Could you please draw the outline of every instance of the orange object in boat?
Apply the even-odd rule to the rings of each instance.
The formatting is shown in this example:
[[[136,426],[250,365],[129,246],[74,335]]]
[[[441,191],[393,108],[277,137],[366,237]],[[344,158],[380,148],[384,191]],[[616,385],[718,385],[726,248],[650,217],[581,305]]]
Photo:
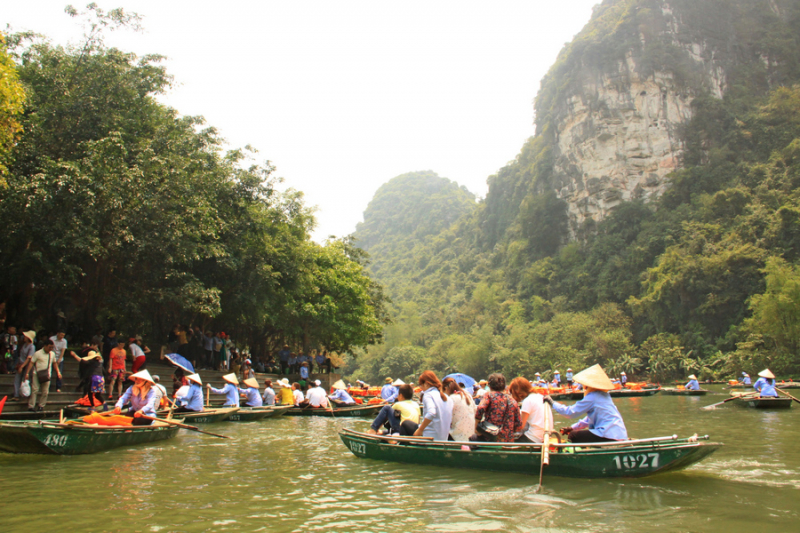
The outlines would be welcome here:
[[[82,419],[85,423],[109,426],[131,426],[133,418],[119,415],[107,416],[103,416],[98,413],[91,413],[93,414],[82,417]]]

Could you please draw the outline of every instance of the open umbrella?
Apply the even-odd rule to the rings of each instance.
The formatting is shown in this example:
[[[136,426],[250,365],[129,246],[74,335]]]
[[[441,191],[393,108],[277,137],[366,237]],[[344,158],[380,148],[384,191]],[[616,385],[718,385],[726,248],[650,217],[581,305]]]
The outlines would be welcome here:
[[[191,374],[195,372],[193,366],[187,359],[180,355],[176,353],[172,353],[170,354],[166,354],[163,356],[173,364],[181,368],[185,371]]]
[[[448,378],[452,378],[458,383],[462,383],[467,391],[471,392],[476,384],[476,380],[469,376],[465,374],[461,373],[454,373],[447,375],[444,379]]]

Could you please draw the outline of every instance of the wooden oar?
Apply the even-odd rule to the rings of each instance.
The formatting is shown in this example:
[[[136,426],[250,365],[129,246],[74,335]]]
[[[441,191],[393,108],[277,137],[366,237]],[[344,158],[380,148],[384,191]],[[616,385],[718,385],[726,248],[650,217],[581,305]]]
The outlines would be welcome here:
[[[786,392],[778,388],[775,389],[782,394],[783,394],[786,396],[787,396],[796,402],[800,403],[800,400],[799,400],[793,396]]]
[[[549,422],[548,420],[549,410],[548,406],[545,406],[544,413],[544,426],[545,430],[543,438],[540,461],[540,465],[539,484],[536,490],[537,494],[541,490],[542,486],[543,472],[544,465],[549,465],[549,441],[550,435],[547,429]]]
[[[206,407],[209,407],[210,401],[210,388],[206,388],[207,393],[206,396]]]
[[[232,437],[218,434],[199,429],[197,427],[184,424],[165,419],[157,418],[144,415],[140,417],[148,420],[162,422],[185,429],[186,429],[217,437],[227,439],[232,439]]]
[[[709,410],[713,409],[717,406],[737,399],[745,399],[750,398],[756,395],[751,393],[752,394],[744,395],[733,396],[721,402],[716,403],[708,406],[702,407],[701,410]]]

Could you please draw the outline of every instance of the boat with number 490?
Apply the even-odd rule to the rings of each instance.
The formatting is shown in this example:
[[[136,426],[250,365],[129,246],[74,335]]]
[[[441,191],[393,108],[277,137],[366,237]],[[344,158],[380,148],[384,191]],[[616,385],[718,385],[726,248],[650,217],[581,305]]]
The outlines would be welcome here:
[[[180,427],[158,421],[149,426],[102,426],[78,423],[74,421],[26,421],[24,422],[0,422],[0,451],[11,453],[46,454],[71,455],[96,453],[119,447],[170,439],[176,436]]]
[[[684,438],[673,436],[660,438],[588,444],[559,443],[550,445],[549,465],[544,468],[544,475],[577,478],[641,477],[686,468],[713,453],[723,445],[706,441],[709,436]],[[526,443],[484,443],[423,440],[423,438],[379,436],[342,429],[338,434],[345,445],[356,457],[433,466],[446,466],[539,475],[542,444]]]

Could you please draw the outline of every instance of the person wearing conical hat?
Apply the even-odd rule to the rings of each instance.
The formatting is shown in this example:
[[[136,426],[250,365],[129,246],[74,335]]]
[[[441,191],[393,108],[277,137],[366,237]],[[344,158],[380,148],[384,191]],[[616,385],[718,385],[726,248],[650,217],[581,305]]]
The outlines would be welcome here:
[[[555,387],[560,387],[561,385],[561,378],[560,371],[555,369],[552,384]]]
[[[573,372],[572,368],[568,368],[566,373],[565,376],[567,384],[571,389],[573,382]]]
[[[688,390],[700,390],[700,386],[697,380],[697,377],[693,374],[687,377],[689,378],[689,382],[685,385],[685,389]]]
[[[398,388],[393,385],[393,379],[390,377],[385,378],[385,383],[381,390],[381,398],[385,401],[389,403],[393,403],[397,400],[398,394]]]
[[[199,374],[193,373],[185,377],[189,385],[181,387],[176,394],[176,401],[181,405],[173,412],[177,413],[184,412],[202,412],[204,409],[204,403],[202,385],[202,380]],[[183,395],[179,392],[186,389]]]
[[[104,381],[103,361],[96,345],[87,346],[81,350],[81,354],[86,354],[80,357],[72,351],[68,353],[79,362],[79,376],[81,380],[80,384],[83,390],[83,395],[87,398],[88,404],[92,407],[99,407],[104,405],[105,379]]]
[[[342,380],[339,380],[332,385],[333,392],[328,397],[331,402],[338,406],[355,405],[355,400],[347,393],[345,385]]]
[[[212,393],[216,394],[225,395],[226,399],[223,407],[239,407],[239,391],[238,387],[239,381],[235,374],[231,373],[223,376],[222,379],[226,382],[224,387],[221,389],[217,389],[208,384],[207,387]]]
[[[123,407],[129,404],[128,416],[133,416],[133,425],[151,425],[153,421],[139,417],[143,415],[151,417],[156,417],[156,402],[161,398],[154,387],[155,383],[148,370],[143,370],[129,377],[134,380],[134,385],[128,388],[118,400],[115,406],[114,412],[120,415]]]
[[[742,372],[742,379],[741,377],[739,381],[743,384],[742,385],[748,386],[752,384],[750,376],[746,372]]]
[[[238,392],[246,396],[245,402],[245,406],[250,407],[260,407],[264,404],[260,394],[258,381],[254,378],[249,378],[244,380],[244,384],[248,387],[245,389],[238,388]]]
[[[779,397],[775,385],[775,376],[769,369],[765,369],[758,374],[759,378],[753,386],[755,390],[759,392],[761,397]]]
[[[628,380],[626,373],[623,371],[621,372],[620,373],[620,377],[619,381],[621,386],[624,388]]]
[[[556,412],[569,418],[585,415],[585,417],[571,427],[562,428],[562,433],[568,435],[570,441],[575,443],[606,442],[628,440],[627,431],[623,420],[608,391],[613,390],[613,385],[607,375],[599,365],[595,365],[574,376],[574,380],[585,387],[585,394],[583,399],[571,406],[567,406],[553,400],[549,395],[545,397],[545,401],[551,405]]]

